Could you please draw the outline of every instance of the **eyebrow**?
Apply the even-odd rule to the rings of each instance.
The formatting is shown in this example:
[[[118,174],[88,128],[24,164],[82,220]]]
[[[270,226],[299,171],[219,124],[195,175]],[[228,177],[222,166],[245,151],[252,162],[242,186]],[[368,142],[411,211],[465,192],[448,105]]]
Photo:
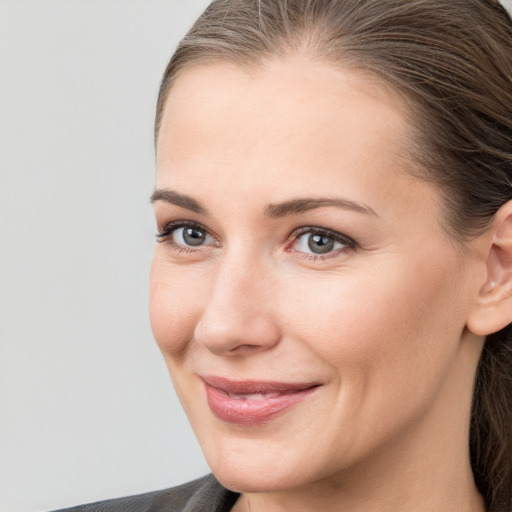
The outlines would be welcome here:
[[[273,218],[279,218],[290,215],[300,214],[315,209],[325,207],[335,207],[354,211],[358,213],[373,215],[378,217],[378,214],[368,205],[343,198],[299,198],[279,203],[271,204],[267,205],[264,212],[266,217]],[[199,214],[208,215],[208,210],[197,201],[189,196],[167,189],[156,189],[151,196],[151,203],[158,201],[163,201],[189,210]]]
[[[336,207],[354,211],[360,213],[372,215],[378,217],[378,214],[370,207],[364,204],[343,198],[300,198],[281,203],[271,204],[266,207],[265,212],[265,216],[272,218],[278,218],[289,215],[300,214],[313,209],[325,207]]]
[[[199,214],[208,215],[207,210],[197,201],[189,196],[177,193],[177,192],[167,189],[156,189],[151,196],[150,200],[151,204],[157,201],[162,201],[187,209]]]

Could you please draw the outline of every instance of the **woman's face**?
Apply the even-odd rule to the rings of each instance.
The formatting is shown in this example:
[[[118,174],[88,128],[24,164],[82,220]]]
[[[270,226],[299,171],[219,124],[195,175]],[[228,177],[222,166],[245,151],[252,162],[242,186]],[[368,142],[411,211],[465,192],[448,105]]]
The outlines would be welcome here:
[[[153,330],[181,400],[211,468],[225,485],[244,492],[294,488],[376,464],[380,456],[415,452],[438,446],[438,438],[450,439],[450,429],[466,428],[472,381],[479,347],[464,325],[481,276],[470,247],[461,255],[442,227],[442,209],[439,191],[408,173],[412,165],[403,149],[407,146],[408,127],[400,101],[374,80],[359,73],[297,58],[246,70],[223,63],[193,66],[182,73],[173,86],[165,108],[157,149],[157,177],[154,205],[159,233],[151,274],[150,309]]]

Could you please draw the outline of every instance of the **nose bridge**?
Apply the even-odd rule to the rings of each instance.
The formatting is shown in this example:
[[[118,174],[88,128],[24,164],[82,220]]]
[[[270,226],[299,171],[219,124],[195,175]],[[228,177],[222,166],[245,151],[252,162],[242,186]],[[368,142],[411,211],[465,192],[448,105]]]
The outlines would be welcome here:
[[[209,296],[195,331],[196,341],[203,344],[211,351],[217,354],[239,353],[243,350],[269,349],[278,341],[279,332],[270,307],[269,273],[261,259],[250,255],[248,251],[232,250],[225,253],[218,263],[211,280]]]
[[[239,250],[234,251],[227,252],[220,262],[213,280],[212,291],[212,299],[218,298],[219,300],[234,298],[239,294],[243,294],[252,288],[254,290],[257,285],[258,278],[257,262]],[[260,286],[263,281],[260,280]]]

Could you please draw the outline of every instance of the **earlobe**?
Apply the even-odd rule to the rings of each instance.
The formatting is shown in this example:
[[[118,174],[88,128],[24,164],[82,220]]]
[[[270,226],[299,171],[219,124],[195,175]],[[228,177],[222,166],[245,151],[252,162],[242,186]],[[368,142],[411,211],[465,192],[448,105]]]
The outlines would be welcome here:
[[[468,329],[475,334],[485,336],[500,330],[512,322],[512,201],[508,201],[496,214],[492,226],[488,229],[491,235],[486,264],[486,279],[481,287],[475,304],[469,316],[467,324]]]

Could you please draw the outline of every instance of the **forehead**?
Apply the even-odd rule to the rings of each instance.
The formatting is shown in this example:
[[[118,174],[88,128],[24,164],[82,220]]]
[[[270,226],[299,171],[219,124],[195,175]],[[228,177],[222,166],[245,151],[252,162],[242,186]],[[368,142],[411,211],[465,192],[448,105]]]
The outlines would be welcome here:
[[[334,185],[357,195],[362,183],[373,181],[388,186],[390,173],[405,174],[401,171],[410,164],[406,149],[408,129],[405,105],[396,94],[369,74],[296,57],[285,60],[274,60],[257,67],[242,68],[225,62],[215,62],[187,68],[176,78],[165,105],[157,147],[157,187],[177,187],[186,192],[200,194],[206,179],[222,195],[223,190],[233,190],[233,180],[237,182],[240,193],[251,192],[267,186],[267,191],[272,188],[272,200],[283,200],[279,195],[304,194],[304,187],[315,187],[310,192],[320,195],[329,195]],[[211,185],[207,192],[212,195]]]
[[[320,123],[324,137],[340,128],[340,124],[353,125],[354,130],[360,128],[370,135],[379,129],[383,133],[396,135],[396,140],[403,139],[406,109],[405,104],[397,94],[371,74],[358,70],[341,68],[304,57],[296,56],[283,60],[274,59],[262,65],[242,67],[226,62],[216,61],[185,68],[176,78],[169,93],[164,109],[158,143],[158,149],[160,153],[172,143],[175,136],[193,132],[202,135],[202,142],[208,142],[213,134],[209,131],[214,125],[218,129],[244,128],[244,132],[252,130],[261,136],[266,133],[273,138],[277,137],[306,135],[309,126],[314,131]],[[345,132],[345,141],[350,139]],[[200,131],[204,126],[206,133]]]

